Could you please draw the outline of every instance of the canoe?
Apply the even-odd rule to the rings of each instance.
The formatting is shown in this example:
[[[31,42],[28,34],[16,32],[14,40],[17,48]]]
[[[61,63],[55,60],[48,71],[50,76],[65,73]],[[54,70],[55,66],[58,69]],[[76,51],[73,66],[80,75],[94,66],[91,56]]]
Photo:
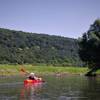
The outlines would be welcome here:
[[[30,84],[41,83],[45,81],[39,79],[35,80],[26,79],[25,81],[24,79],[24,83],[26,84]]]

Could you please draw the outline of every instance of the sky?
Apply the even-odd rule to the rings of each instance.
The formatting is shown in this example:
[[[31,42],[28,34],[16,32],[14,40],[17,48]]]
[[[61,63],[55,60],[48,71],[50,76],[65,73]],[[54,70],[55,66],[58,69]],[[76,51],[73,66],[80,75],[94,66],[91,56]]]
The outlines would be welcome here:
[[[100,18],[100,0],[0,0],[0,28],[6,28],[8,29],[22,31],[35,33],[39,33],[52,35],[65,36],[63,37],[77,38],[81,37],[84,32],[87,32],[91,24],[98,18]]]

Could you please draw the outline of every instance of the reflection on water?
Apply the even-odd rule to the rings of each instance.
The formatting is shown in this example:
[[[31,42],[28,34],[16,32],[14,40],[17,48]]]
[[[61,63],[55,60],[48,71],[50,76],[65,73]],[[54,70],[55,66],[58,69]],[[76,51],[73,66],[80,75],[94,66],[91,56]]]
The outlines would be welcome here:
[[[97,78],[93,77],[87,77],[86,80],[87,85],[86,83],[84,87],[82,87],[82,95],[83,95],[89,99],[86,100],[100,100],[100,77]]]
[[[23,83],[17,82],[15,83],[0,83],[0,100],[17,100],[17,99],[19,96],[19,89],[17,89],[22,87],[19,85]]]
[[[35,84],[30,83],[28,84],[24,84],[24,86],[21,91],[20,96],[20,100],[41,100],[38,96],[38,94],[40,94],[42,89],[42,85],[44,84],[40,83],[33,83]]]
[[[0,100],[100,100],[100,77],[94,78],[89,78],[82,76],[66,76],[62,77],[48,76],[42,76],[45,78],[43,78],[46,82],[42,84],[23,84],[23,80],[25,79],[17,77],[13,79],[13,78],[0,79]]]

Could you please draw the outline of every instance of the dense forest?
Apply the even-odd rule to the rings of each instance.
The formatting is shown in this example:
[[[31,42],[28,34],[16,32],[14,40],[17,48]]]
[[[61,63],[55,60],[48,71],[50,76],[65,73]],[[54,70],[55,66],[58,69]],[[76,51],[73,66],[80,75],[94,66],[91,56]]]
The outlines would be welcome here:
[[[78,41],[75,39],[63,37],[51,35],[42,34],[32,33],[25,32],[12,30],[0,28],[0,64],[24,64],[22,63],[31,64],[42,64],[58,66],[77,66],[81,66],[80,59],[78,53]]]

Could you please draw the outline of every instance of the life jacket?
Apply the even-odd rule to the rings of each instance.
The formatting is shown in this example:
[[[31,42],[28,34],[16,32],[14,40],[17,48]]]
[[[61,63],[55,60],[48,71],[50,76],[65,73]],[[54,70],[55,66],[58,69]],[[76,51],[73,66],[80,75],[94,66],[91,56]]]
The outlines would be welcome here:
[[[35,80],[36,79],[32,76],[27,77],[31,80]]]

